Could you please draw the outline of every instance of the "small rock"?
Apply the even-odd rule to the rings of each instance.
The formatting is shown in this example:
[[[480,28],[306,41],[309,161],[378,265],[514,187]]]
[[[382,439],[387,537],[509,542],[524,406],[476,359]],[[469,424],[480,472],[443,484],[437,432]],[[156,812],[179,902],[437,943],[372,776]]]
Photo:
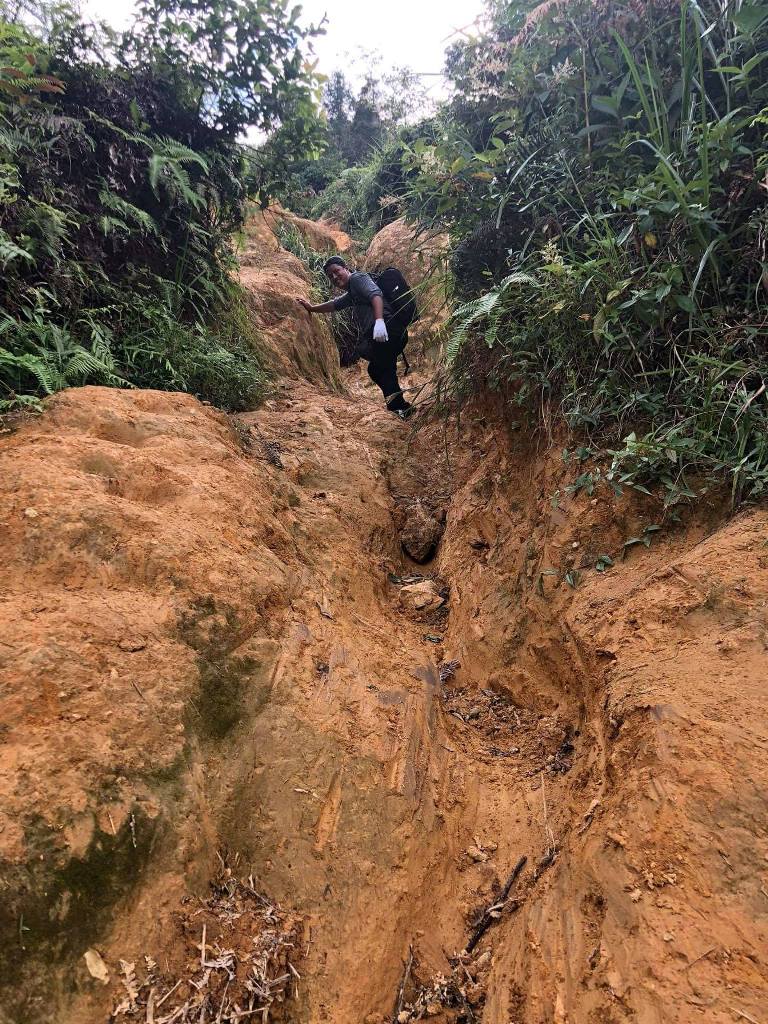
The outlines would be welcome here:
[[[436,1002],[429,1002],[426,1007],[426,1012],[427,1016],[436,1016],[440,1014],[442,1010],[442,1008],[440,1004]]]
[[[38,517],[39,513],[35,508],[30,508],[24,509],[23,515],[27,518],[33,519]]]
[[[642,892],[639,888],[635,888],[630,894],[630,897],[633,903],[639,902],[642,897]]]
[[[613,995],[619,999],[623,998],[627,988],[627,984],[618,970],[612,969],[607,972],[606,979]]]
[[[404,1010],[399,1013],[397,1018],[398,1024],[407,1024],[407,1022],[411,1020],[411,1015],[409,1011]]]
[[[491,953],[488,949],[480,955],[475,961],[473,965],[476,969],[480,969],[491,963]]]
[[[595,810],[600,806],[601,802],[600,798],[594,798],[589,807],[582,817],[586,820],[593,816]]]
[[[666,942],[670,942],[674,940],[674,936],[671,932],[666,932],[663,936],[663,940]]]
[[[417,502],[410,511],[406,522],[401,534],[401,544],[408,555],[417,563],[423,564],[431,559],[443,534],[443,527],[439,520],[426,509],[421,503]]]
[[[478,706],[474,706],[467,712],[466,719],[469,720],[474,720],[479,718],[482,713],[482,708]]]
[[[100,981],[104,984],[108,984],[109,980],[109,971],[103,959],[97,950],[90,948],[83,954],[88,971],[93,978]]]
[[[146,641],[144,638],[137,636],[129,636],[121,639],[118,644],[119,648],[126,652],[137,652],[146,648]]]
[[[573,542],[571,546],[573,550],[574,550],[578,549],[580,545],[579,542],[575,541],[577,542]]]
[[[477,863],[484,863],[488,861],[489,857],[487,853],[475,846],[468,847],[466,852],[470,859]]]
[[[476,983],[474,984],[467,985],[466,990],[466,996],[467,1000],[471,1006],[477,1006],[484,995],[484,989],[482,985]]]
[[[444,602],[432,580],[424,580],[417,583],[410,584],[402,587],[398,599],[402,607],[421,612],[430,612],[443,606]]]

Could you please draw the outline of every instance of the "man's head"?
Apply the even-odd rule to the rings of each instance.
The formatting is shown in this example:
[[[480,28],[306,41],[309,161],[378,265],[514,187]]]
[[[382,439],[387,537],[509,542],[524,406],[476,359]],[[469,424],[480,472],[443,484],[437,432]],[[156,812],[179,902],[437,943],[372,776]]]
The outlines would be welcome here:
[[[326,261],[323,268],[330,281],[338,288],[343,289],[347,287],[351,272],[342,258],[338,256],[333,256]]]

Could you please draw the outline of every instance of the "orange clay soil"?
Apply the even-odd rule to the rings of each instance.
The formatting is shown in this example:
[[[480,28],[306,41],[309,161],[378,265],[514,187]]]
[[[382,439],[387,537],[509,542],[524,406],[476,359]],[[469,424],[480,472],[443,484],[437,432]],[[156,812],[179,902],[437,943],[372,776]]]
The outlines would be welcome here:
[[[105,1024],[118,1006],[117,1021],[277,1020],[317,1024],[384,1024],[394,1020],[508,1024],[678,1024],[768,1020],[768,903],[766,658],[768,584],[767,513],[755,508],[726,521],[711,507],[620,555],[623,543],[653,522],[654,507],[625,499],[566,494],[571,474],[558,452],[506,428],[492,407],[464,414],[460,431],[417,416],[414,429],[386,414],[356,368],[339,392],[305,379],[285,382],[260,412],[229,418],[183,395],[75,388],[49,401],[43,416],[0,438],[0,519],[2,526],[0,805],[1,1024]],[[399,538],[417,507],[446,526],[434,561],[418,566],[403,556]],[[272,961],[275,1003],[266,1019],[245,975],[271,941],[283,943]],[[472,953],[457,960],[487,908],[495,907]],[[246,887],[221,894],[222,862]],[[522,856],[528,859],[504,902],[501,891]],[[616,563],[602,574],[593,567],[603,553]]]

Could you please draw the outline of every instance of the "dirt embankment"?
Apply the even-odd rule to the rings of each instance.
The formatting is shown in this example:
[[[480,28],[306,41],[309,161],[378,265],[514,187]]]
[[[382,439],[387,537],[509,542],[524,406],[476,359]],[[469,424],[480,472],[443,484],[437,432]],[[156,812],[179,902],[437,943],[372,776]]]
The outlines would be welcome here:
[[[273,231],[281,224],[295,229],[315,251],[345,256],[354,254],[355,244],[351,238],[338,224],[328,220],[315,221],[300,217],[283,207],[274,201],[264,212],[264,218],[267,224]]]
[[[241,247],[239,279],[245,290],[247,302],[260,333],[262,352],[269,366],[278,377],[288,380],[304,380],[334,390],[341,389],[338,353],[327,318],[307,315],[296,302],[297,297],[313,298],[310,276],[301,260],[281,247],[273,228],[281,220],[298,225],[296,229],[305,232],[310,224],[313,231],[308,242],[322,250],[335,251],[337,246],[352,241],[337,228],[296,218],[280,208],[270,208],[264,213],[255,209],[246,225]]]
[[[764,955],[768,914],[764,673],[768,596],[767,513],[756,508],[725,522],[712,509],[655,532],[652,505],[565,490],[571,477],[559,454],[507,429],[492,408],[465,414],[460,435],[436,422],[410,427],[388,416],[352,376],[346,395],[295,378],[258,412],[230,419],[185,396],[86,388],[55,397],[43,417],[0,439],[0,503],[4,581],[1,636],[0,837],[2,1024],[103,1024],[117,1005],[121,1021],[232,1020],[272,1001],[271,1019],[348,1024],[419,1020],[497,1024],[678,1024],[764,1020],[768,990]],[[401,540],[418,548],[429,533],[437,555],[420,565],[403,554]],[[480,925],[486,927],[470,955],[456,959]],[[523,855],[527,859],[504,900],[504,886]]]
[[[431,232],[426,232],[406,223],[405,219],[398,219],[385,227],[375,235],[362,263],[365,270],[376,273],[390,266],[397,266],[415,291],[421,317],[409,331],[412,343],[421,344],[426,352],[434,349],[448,312],[446,295],[448,240],[447,235]]]
[[[725,523],[714,511],[697,510],[685,524],[654,530],[659,509],[629,497],[568,495],[559,450],[539,453],[479,419],[467,426],[475,468],[453,498],[439,566],[454,581],[447,649],[462,665],[459,707],[476,700],[482,713],[463,733],[486,763],[519,746],[495,792],[478,794],[498,823],[499,849],[507,866],[523,853],[546,862],[548,847],[559,850],[553,865],[529,888],[524,905],[498,933],[483,1020],[533,1023],[640,1020],[647,1023],[763,1019],[768,1001],[768,971],[764,956],[768,936],[766,774],[767,713],[765,705],[768,575],[765,510],[750,510]],[[506,736],[495,706],[499,697],[512,702],[523,722],[533,714],[533,749],[517,727]]]

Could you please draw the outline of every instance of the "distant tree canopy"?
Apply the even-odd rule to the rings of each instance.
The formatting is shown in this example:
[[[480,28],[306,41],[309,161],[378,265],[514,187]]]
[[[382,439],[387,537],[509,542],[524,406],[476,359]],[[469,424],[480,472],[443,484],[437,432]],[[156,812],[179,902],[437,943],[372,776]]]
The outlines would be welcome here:
[[[272,197],[286,201],[298,212],[309,212],[307,201],[340,177],[344,171],[363,165],[390,143],[402,128],[412,123],[429,108],[428,96],[419,76],[407,67],[397,67],[380,76],[369,70],[356,89],[342,71],[336,70],[325,80],[319,109],[297,111],[278,128],[261,147],[250,151],[249,187],[252,193],[266,203]],[[374,63],[374,55],[365,54],[366,64]]]

